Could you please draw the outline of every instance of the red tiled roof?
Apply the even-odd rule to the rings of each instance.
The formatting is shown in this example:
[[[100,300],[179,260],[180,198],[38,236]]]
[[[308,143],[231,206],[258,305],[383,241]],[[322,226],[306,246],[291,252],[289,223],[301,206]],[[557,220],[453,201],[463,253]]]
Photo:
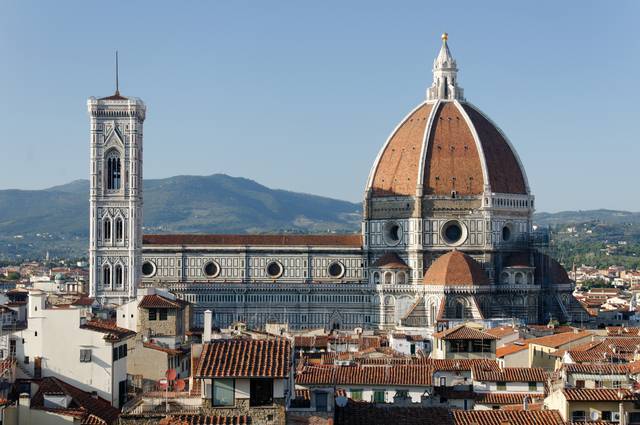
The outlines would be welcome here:
[[[468,411],[458,410],[452,410],[455,425],[502,425],[506,424],[513,425],[529,425],[533,424],[542,425],[564,425],[564,421],[557,410],[553,410],[533,411],[529,410],[525,411],[513,410],[472,410]]]
[[[492,392],[488,393],[477,393],[476,402],[478,404],[508,405],[523,404],[525,397],[529,397],[529,402],[533,399],[544,399],[544,393],[516,393],[512,392],[506,393],[497,393]]]
[[[632,400],[639,400],[639,396],[635,395],[632,391],[624,389],[615,389],[605,388],[589,389],[583,388],[579,389],[575,388],[565,388],[561,390],[565,397],[569,401],[609,401]]]
[[[318,366],[306,366],[296,376],[296,383],[303,385],[393,385],[418,386],[431,386],[433,369],[429,366],[421,365],[396,365]]]
[[[480,339],[485,340],[495,340],[499,338],[486,332],[481,331],[464,325],[459,325],[455,327],[434,334],[434,337],[445,340],[467,340],[472,339],[476,340]]]
[[[563,345],[583,339],[589,337],[591,337],[591,333],[587,331],[579,331],[577,332],[568,332],[550,335],[531,339],[527,340],[527,343],[532,344],[536,344],[548,347],[554,348],[558,348]]]
[[[528,343],[524,342],[518,343],[512,343],[502,347],[496,349],[496,357],[499,358],[522,351],[528,349]]]
[[[563,364],[564,370],[568,373],[576,373],[600,375],[608,375],[617,374],[626,375],[630,370],[630,364],[614,364],[610,363],[592,364],[573,363]]]
[[[317,235],[295,234],[280,235],[248,234],[160,234],[156,235],[143,235],[143,244],[148,245],[231,245],[235,246],[240,245],[283,246],[330,246],[360,248],[362,247],[362,236],[358,234],[321,234]]]
[[[459,285],[468,286],[489,284],[488,277],[478,262],[469,256],[455,249],[454,250],[442,255],[435,260],[427,270],[422,281],[428,285]]]
[[[71,305],[78,306],[92,306],[94,302],[94,298],[86,297],[81,297],[72,302]]]
[[[184,414],[182,415],[170,415],[159,421],[159,425],[251,425],[252,421],[250,416],[217,416],[193,414]]]
[[[111,341],[118,341],[134,336],[137,332],[124,328],[118,327],[115,322],[111,321],[107,321],[95,319],[86,322],[81,328],[99,332],[105,333],[104,339]]]
[[[164,352],[170,355],[178,355],[186,353],[187,352],[181,349],[172,349],[167,347],[163,347],[154,343],[150,342],[144,342],[143,345],[146,348],[152,349],[158,351]]]
[[[473,374],[474,380],[480,381],[497,382],[545,382],[547,378],[547,375],[545,370],[541,368],[533,368],[517,367],[503,368],[498,370],[494,369],[486,368],[482,366],[475,366],[473,369]]]
[[[296,349],[301,347],[310,348],[322,348],[326,349],[328,342],[328,336],[322,335],[316,336],[295,336],[294,341],[294,345]]]
[[[382,268],[389,269],[407,269],[409,268],[407,264],[394,252],[390,252],[385,254],[376,260],[372,265],[372,267]]]
[[[501,338],[507,336],[515,334],[518,334],[518,331],[512,327],[495,327],[497,328],[493,328],[485,330],[486,333],[496,336],[497,338]]]
[[[138,306],[142,308],[158,308],[175,309],[179,309],[183,306],[179,302],[161,296],[157,294],[147,295],[143,297]]]
[[[470,371],[475,367],[481,365],[486,368],[493,368],[497,370],[500,368],[496,361],[484,359],[416,359],[416,361],[423,360],[425,364],[430,364],[435,371]]]
[[[204,344],[195,376],[199,378],[210,377],[261,377],[284,378],[289,376],[291,356],[291,346],[288,340],[280,338],[266,340],[240,339],[215,340]]]
[[[38,389],[31,399],[31,408],[49,411],[82,419],[82,424],[104,424],[109,425],[118,423],[119,412],[116,408],[112,407],[109,402],[99,397],[94,397],[89,393],[81,390],[54,377],[49,377],[36,381],[39,384]],[[62,408],[58,409],[44,408],[44,394],[64,394],[72,399],[67,409]]]

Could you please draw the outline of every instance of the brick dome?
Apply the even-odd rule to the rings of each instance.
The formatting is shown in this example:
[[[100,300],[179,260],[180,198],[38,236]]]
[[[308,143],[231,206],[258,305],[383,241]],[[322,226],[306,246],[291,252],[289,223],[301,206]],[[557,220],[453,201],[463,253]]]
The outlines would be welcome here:
[[[485,191],[509,194],[528,194],[529,190],[525,173],[515,152],[499,128],[474,106],[463,100],[436,100],[426,101],[413,110],[393,132],[377,157],[370,174],[367,188],[373,197],[393,196],[440,195],[450,196],[453,191],[459,196],[481,195]]]
[[[489,284],[488,277],[478,262],[469,256],[457,250],[454,250],[443,255],[436,259],[426,272],[423,280],[424,284],[431,285],[460,285],[464,286],[483,285]]]

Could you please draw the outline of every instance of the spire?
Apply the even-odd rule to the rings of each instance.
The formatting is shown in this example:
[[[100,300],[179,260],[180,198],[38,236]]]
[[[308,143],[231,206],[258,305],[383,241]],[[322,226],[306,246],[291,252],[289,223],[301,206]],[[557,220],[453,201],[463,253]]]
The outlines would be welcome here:
[[[464,100],[463,89],[457,85],[457,64],[450,51],[448,45],[448,34],[443,32],[442,37],[442,45],[439,53],[434,61],[433,70],[433,84],[427,91],[427,100],[434,100],[438,99],[447,100]]]
[[[118,52],[116,49],[115,56],[115,79],[116,87],[115,96],[120,96],[119,87],[119,73],[118,56]]]

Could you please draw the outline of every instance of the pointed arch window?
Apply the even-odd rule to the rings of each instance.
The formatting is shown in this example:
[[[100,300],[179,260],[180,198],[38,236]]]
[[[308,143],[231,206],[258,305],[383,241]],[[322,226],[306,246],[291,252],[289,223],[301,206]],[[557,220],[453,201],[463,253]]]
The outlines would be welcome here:
[[[103,266],[103,271],[102,275],[103,279],[102,282],[103,286],[111,286],[111,266],[107,264]]]
[[[119,264],[115,266],[114,273],[114,282],[115,286],[120,287],[123,285],[123,270],[122,266]]]
[[[118,217],[115,221],[115,235],[116,241],[121,242],[123,239],[123,222],[122,218]]]
[[[106,165],[107,171],[106,175],[107,181],[106,180],[107,190],[119,190],[121,186],[121,163],[120,154],[114,150],[109,153],[106,158]]]
[[[111,220],[110,218],[106,218],[104,219],[103,228],[103,232],[104,240],[106,241],[110,241],[111,239]]]

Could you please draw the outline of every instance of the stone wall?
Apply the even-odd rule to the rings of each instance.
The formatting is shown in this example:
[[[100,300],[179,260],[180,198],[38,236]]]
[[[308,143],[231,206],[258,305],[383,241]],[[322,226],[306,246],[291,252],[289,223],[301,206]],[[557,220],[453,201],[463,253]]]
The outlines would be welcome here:
[[[159,312],[156,320],[149,320],[149,309],[145,308],[140,308],[139,314],[138,331],[138,336],[146,335],[150,329],[152,335],[165,336],[174,336],[178,334],[178,320],[182,321],[182,318],[178,319],[177,314],[183,315],[181,311],[174,309],[167,309],[167,320],[159,320]]]
[[[234,416],[245,415],[250,416],[253,424],[281,425],[285,425],[286,421],[285,404],[285,399],[274,399],[274,406],[260,407],[249,407],[249,399],[235,399],[235,407],[212,407],[210,399],[203,399],[202,412],[207,415],[226,416]]]

